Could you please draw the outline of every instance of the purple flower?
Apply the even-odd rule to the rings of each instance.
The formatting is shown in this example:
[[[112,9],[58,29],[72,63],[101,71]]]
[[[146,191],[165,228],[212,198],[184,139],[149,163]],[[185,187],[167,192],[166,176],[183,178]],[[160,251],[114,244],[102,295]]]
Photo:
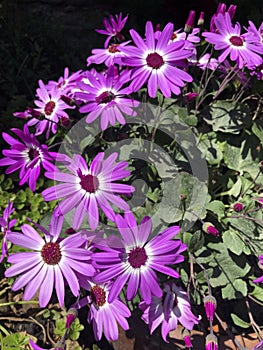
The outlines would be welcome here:
[[[105,42],[104,47],[108,47],[109,43],[112,38],[115,38],[120,42],[124,40],[124,36],[121,33],[121,31],[125,25],[128,18],[128,14],[126,17],[122,18],[122,14],[121,12],[118,16],[116,13],[115,17],[112,15],[110,15],[110,21],[106,18],[103,19],[103,24],[105,28],[106,29],[96,29],[96,33],[97,32],[101,34],[107,35],[108,37]]]
[[[261,340],[255,347],[254,346],[252,350],[262,350],[263,348],[263,340]]]
[[[87,66],[94,63],[97,64],[105,63],[106,66],[109,67],[114,64],[122,65],[122,63],[121,58],[127,56],[125,53],[120,51],[121,48],[126,46],[129,42],[129,41],[118,44],[112,44],[107,47],[108,48],[100,49],[93,49],[92,52],[93,55],[88,57],[87,60]]]
[[[99,220],[99,206],[110,221],[115,221],[115,215],[110,203],[115,205],[123,210],[128,210],[129,206],[123,199],[116,195],[116,193],[129,195],[135,190],[132,186],[125,184],[115,183],[116,180],[120,180],[130,175],[130,171],[126,170],[128,163],[123,161],[116,163],[118,153],[112,153],[109,157],[104,160],[104,153],[100,152],[94,159],[89,168],[83,157],[79,155],[74,155],[72,160],[68,157],[65,165],[70,173],[57,170],[50,172],[46,172],[44,176],[64,183],[50,187],[42,192],[43,196],[46,201],[54,200],[64,198],[58,205],[57,214],[62,216],[75,208],[72,227],[79,228],[85,217],[88,215],[88,221],[91,229],[93,230],[97,228]]]
[[[198,59],[198,61],[192,63],[196,63],[196,64],[199,68],[203,70],[207,69],[214,70],[219,66],[219,63],[217,59],[213,58],[210,57],[212,56],[208,53]]]
[[[9,202],[7,206],[4,210],[3,212],[3,216],[0,217],[0,226],[1,232],[3,236],[2,241],[2,251],[0,259],[0,262],[1,264],[5,256],[7,256],[8,252],[7,245],[8,237],[11,232],[11,228],[16,224],[16,219],[13,219],[9,220],[9,218],[12,214],[14,212],[15,208],[13,208],[13,203],[11,202]]]
[[[80,70],[71,74],[69,74],[69,70],[67,66],[64,70],[64,76],[60,77],[57,81],[49,81],[47,85],[46,86],[47,91],[51,91],[55,88],[57,88],[58,92],[62,95],[66,95],[67,96],[72,97],[74,93],[76,85],[76,81],[78,81],[82,76],[82,71]],[[41,89],[37,89],[37,95],[41,100]]]
[[[244,205],[242,203],[238,202],[236,202],[235,204],[234,202],[233,208],[235,212],[240,212],[244,209]]]
[[[187,294],[182,288],[175,285],[175,283],[169,284],[165,283],[162,296],[158,298],[153,296],[151,303],[149,304],[144,301],[140,303],[140,307],[143,312],[142,318],[150,327],[151,334],[161,324],[161,333],[164,340],[167,341],[167,336],[169,332],[176,329],[179,321],[185,328],[189,330],[193,329],[194,325],[199,323],[198,318],[192,313],[191,308],[190,302],[188,298]]]
[[[29,126],[36,125],[36,131],[35,135],[42,135],[46,130],[46,138],[49,138],[51,130],[54,135],[57,131],[57,125],[61,117],[69,118],[68,114],[63,109],[70,108],[74,108],[74,106],[70,106],[64,102],[61,98],[61,92],[56,85],[50,90],[45,86],[41,79],[39,83],[40,88],[37,89],[37,95],[40,99],[34,101],[37,107],[33,110],[31,114],[32,118],[27,123]],[[39,117],[35,117],[38,112]]]
[[[216,17],[219,13],[223,14],[227,12],[232,20],[234,16],[236,11],[237,6],[231,4],[228,9],[224,3],[219,3],[216,14],[213,15],[210,22],[210,31],[212,32],[216,32],[217,28],[216,29],[215,23],[214,21]]]
[[[45,170],[51,171],[55,169],[55,167],[52,163],[55,159],[56,153],[50,152],[49,153],[47,145],[41,145],[34,135],[30,133],[26,124],[23,131],[14,128],[10,130],[21,139],[19,140],[16,139],[4,132],[2,134],[5,141],[11,146],[11,150],[3,150],[2,152],[5,158],[0,159],[0,166],[9,166],[6,170],[6,174],[9,174],[20,169],[19,177],[20,179],[19,185],[22,185],[27,182],[31,191],[35,191],[36,187],[36,182],[40,174],[40,172],[42,165]]]
[[[130,311],[126,305],[117,298],[113,299],[109,304],[108,297],[111,286],[111,283],[100,284],[102,285],[96,284],[91,282],[90,295],[87,297],[80,300],[76,307],[81,308],[86,305],[89,305],[88,322],[93,324],[93,330],[95,337],[97,341],[101,339],[103,332],[109,341],[114,341],[118,339],[118,323],[125,331],[129,329],[127,318],[131,316]]]
[[[207,318],[209,320],[213,321],[215,312],[217,305],[216,299],[211,295],[208,295],[204,297],[204,305]]]
[[[21,247],[34,250],[34,252],[21,252],[12,254],[8,258],[8,262],[14,264],[5,271],[5,277],[12,277],[20,274],[12,286],[13,292],[26,286],[24,293],[24,300],[30,300],[39,291],[39,305],[44,308],[48,303],[51,297],[54,288],[55,288],[60,306],[64,305],[65,285],[66,281],[75,297],[79,295],[80,286],[75,272],[78,272],[90,278],[96,272],[90,261],[90,252],[82,248],[83,240],[79,234],[77,233],[64,239],[59,239],[60,234],[63,222],[63,217],[51,218],[50,227],[50,232],[40,225],[36,225],[44,235],[43,239],[34,228],[27,224],[22,225],[21,229],[23,233],[10,233],[8,238],[10,242]]]
[[[243,68],[244,66],[257,65],[261,65],[262,59],[258,54],[263,54],[263,46],[258,46],[250,36],[241,35],[241,28],[239,23],[236,23],[234,27],[232,25],[230,16],[228,12],[224,14],[220,13],[215,17],[214,21],[217,28],[217,33],[205,32],[202,34],[206,39],[207,42],[214,44],[215,50],[222,50],[222,51],[218,58],[218,62],[223,62],[230,54],[230,59],[236,62],[239,68]]]
[[[218,344],[217,337],[213,334],[208,334],[206,337],[205,346],[205,350],[218,350]]]
[[[252,281],[255,283],[263,283],[263,276],[262,276],[258,278]],[[263,255],[259,256],[259,263],[262,267],[263,265]],[[263,200],[262,201],[263,203]]]
[[[99,283],[115,279],[109,295],[109,303],[117,297],[124,286],[128,281],[127,292],[127,299],[130,300],[134,297],[139,289],[144,300],[149,304],[152,294],[161,298],[162,292],[158,282],[156,271],[178,278],[179,274],[167,265],[172,265],[181,262],[185,258],[180,254],[188,247],[179,240],[172,240],[173,237],[179,233],[180,229],[178,226],[173,226],[160,233],[155,237],[149,241],[147,241],[151,231],[152,225],[152,220],[148,217],[144,217],[138,229],[135,218],[131,212],[125,212],[124,218],[120,215],[116,215],[116,224],[121,234],[122,238],[118,247],[108,244],[97,245],[101,252],[96,252],[91,256],[94,261],[94,266],[104,271],[97,274],[94,280]]]
[[[130,116],[135,116],[138,114],[131,108],[138,107],[139,102],[125,97],[128,92],[129,94],[129,88],[122,88],[123,85],[130,80],[130,72],[125,71],[116,77],[114,70],[114,66],[110,66],[106,75],[98,74],[95,76],[87,71],[85,77],[89,79],[90,84],[86,84],[81,82],[77,85],[85,92],[76,92],[75,97],[81,99],[85,104],[78,110],[82,113],[88,113],[86,120],[87,123],[91,123],[100,116],[101,118],[100,123],[102,131],[108,127],[108,124],[115,125],[116,121],[123,125],[126,123],[123,114],[124,113]]]
[[[184,40],[173,43],[169,43],[173,33],[173,23],[168,23],[156,41],[152,23],[148,21],[146,24],[146,40],[144,41],[135,30],[131,30],[130,33],[134,42],[137,47],[129,46],[120,49],[130,56],[122,59],[125,64],[133,67],[131,76],[132,80],[130,87],[135,93],[137,91],[142,87],[144,83],[148,82],[148,92],[150,97],[155,97],[157,92],[158,85],[165,97],[171,97],[172,93],[179,95],[181,91],[180,88],[185,85],[184,81],[191,82],[193,79],[189,74],[177,67],[178,63],[192,54],[190,50],[185,50],[185,44]]]

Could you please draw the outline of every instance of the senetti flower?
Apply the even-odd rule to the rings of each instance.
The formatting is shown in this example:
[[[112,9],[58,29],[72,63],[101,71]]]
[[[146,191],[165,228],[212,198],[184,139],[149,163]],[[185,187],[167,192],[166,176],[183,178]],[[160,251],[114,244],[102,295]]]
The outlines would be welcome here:
[[[115,278],[113,285],[109,294],[109,303],[118,296],[124,286],[128,281],[127,292],[127,299],[130,300],[134,297],[139,289],[144,300],[150,304],[152,294],[161,298],[162,293],[155,270],[178,279],[179,274],[167,265],[172,265],[181,262],[185,258],[180,254],[188,247],[179,240],[173,240],[172,238],[179,233],[180,229],[178,226],[173,226],[160,233],[152,239],[148,241],[152,226],[152,220],[147,216],[143,218],[138,228],[135,218],[131,212],[125,212],[124,218],[120,215],[116,215],[116,225],[122,237],[119,247],[108,244],[101,244],[97,246],[102,252],[96,252],[91,256],[94,261],[94,266],[102,271],[97,274],[94,280],[99,283],[105,282]]]
[[[95,78],[94,75],[86,71],[85,77],[89,80],[89,85],[82,82],[78,83],[78,87],[84,91],[82,92],[76,92],[75,97],[84,102],[84,105],[80,107],[79,111],[82,113],[87,113],[86,123],[91,123],[100,116],[100,125],[102,130],[105,130],[109,124],[113,126],[118,122],[123,125],[126,123],[123,113],[132,116],[136,116],[137,114],[133,108],[138,107],[139,102],[132,99],[126,98],[127,94],[131,90],[128,88],[122,88],[124,84],[130,81],[130,72],[124,71],[117,77],[114,70],[114,66],[110,66],[105,76],[98,73]]]
[[[11,231],[12,227],[16,224],[16,219],[12,219],[10,220],[9,221],[10,217],[15,210],[15,208],[13,208],[13,203],[11,202],[9,202],[7,206],[4,210],[3,212],[3,216],[0,217],[0,231],[2,234],[3,235],[2,240],[2,251],[0,259],[0,262],[1,264],[5,256],[7,256],[8,251],[7,246],[8,236]]]
[[[184,40],[169,44],[173,33],[173,23],[168,23],[165,27],[157,40],[155,36],[152,23],[148,21],[146,24],[146,37],[145,41],[135,30],[130,30],[130,34],[136,46],[137,47],[127,46],[121,49],[125,53],[130,56],[122,59],[125,64],[132,67],[131,74],[132,82],[130,86],[131,90],[135,92],[137,91],[147,82],[149,96],[153,98],[156,96],[158,86],[165,97],[171,97],[172,92],[178,96],[181,92],[180,88],[184,86],[186,82],[191,82],[193,79],[188,73],[178,68],[178,62],[191,56],[192,51],[186,49]]]
[[[216,14],[213,15],[210,22],[210,31],[212,32],[216,32],[217,30],[214,20],[219,13],[223,14],[227,12],[232,20],[234,16],[236,11],[237,6],[232,4],[230,5],[228,9],[224,3],[219,3]]]
[[[9,174],[20,169],[19,177],[20,179],[19,185],[22,185],[27,182],[31,191],[35,191],[36,187],[36,182],[40,175],[41,167],[51,172],[55,167],[53,164],[57,153],[49,152],[47,146],[39,143],[35,136],[29,132],[27,125],[25,125],[23,131],[15,128],[11,129],[11,130],[20,140],[13,137],[4,132],[2,135],[4,140],[11,146],[11,150],[3,150],[2,152],[5,158],[0,159],[0,166],[9,166],[6,170],[6,174]]]
[[[57,125],[61,117],[69,118],[68,114],[63,110],[70,108],[74,108],[74,106],[70,106],[64,102],[61,98],[61,91],[55,86],[50,90],[45,86],[41,79],[39,83],[40,88],[37,89],[37,95],[40,99],[34,101],[37,107],[33,110],[39,113],[39,117],[36,119],[36,113],[32,114],[32,117],[27,123],[29,126],[36,125],[36,131],[35,135],[42,135],[46,130],[46,138],[48,139],[51,131],[54,135],[57,131]]]
[[[76,86],[76,82],[81,79],[82,75],[82,71],[80,70],[77,71],[70,74],[67,66],[64,70],[64,75],[59,78],[58,81],[49,81],[47,85],[46,86],[47,91],[51,91],[54,87],[59,91],[61,95],[65,95],[69,97],[72,97],[74,93]],[[41,89],[37,89],[37,96],[39,96],[40,99],[41,97]],[[39,93],[40,91],[40,95],[38,95],[38,91]]]
[[[121,42],[125,39],[121,32],[126,23],[126,22],[128,18],[128,14],[126,17],[122,18],[122,14],[121,12],[118,16],[116,13],[115,17],[112,15],[110,15],[110,21],[106,18],[103,19],[103,22],[105,29],[96,29],[96,33],[97,32],[101,34],[107,35],[108,37],[105,42],[104,47],[108,47],[109,43],[112,38],[116,38],[117,42]]]
[[[63,217],[51,218],[50,227],[50,233],[44,227],[37,225],[44,235],[44,239],[33,227],[27,224],[22,225],[21,229],[24,234],[13,232],[9,234],[9,241],[16,245],[24,248],[34,250],[31,252],[22,252],[11,254],[8,258],[8,263],[14,264],[5,271],[5,277],[11,277],[20,275],[12,285],[12,290],[15,291],[25,287],[24,296],[24,300],[30,300],[39,291],[39,305],[44,308],[50,300],[54,288],[61,308],[64,304],[65,288],[65,283],[67,283],[74,296],[78,297],[80,288],[76,273],[78,272],[88,277],[94,276],[95,270],[90,261],[90,252],[82,248],[83,240],[78,233],[70,236],[64,239],[59,239],[63,223]]]
[[[99,64],[103,63],[108,67],[109,67],[114,64],[122,65],[122,63],[121,58],[127,56],[125,53],[120,51],[121,48],[126,46],[129,42],[129,41],[118,44],[112,44],[107,47],[109,48],[99,49],[93,49],[92,52],[93,55],[88,57],[87,60],[87,67],[91,64]]]
[[[263,54],[263,47],[256,44],[254,40],[250,36],[246,36],[241,34],[241,28],[239,23],[232,25],[230,16],[228,12],[224,14],[220,13],[216,16],[214,20],[217,31],[216,33],[208,32],[201,33],[206,39],[207,42],[214,44],[215,50],[222,50],[218,58],[218,62],[224,62],[229,55],[231,60],[235,62],[239,68],[248,67],[252,65],[259,65],[262,63],[262,59],[259,54]]]
[[[115,297],[109,304],[108,297],[111,286],[111,283],[100,284],[96,284],[91,282],[90,295],[80,300],[76,306],[77,308],[81,308],[85,306],[85,305],[89,305],[88,322],[91,323],[92,321],[94,335],[97,341],[101,339],[103,332],[106,338],[110,341],[114,341],[118,339],[118,323],[125,330],[129,330],[129,326],[127,320],[131,315],[130,311],[126,305],[119,299]]]
[[[123,161],[121,162],[115,162],[119,154],[113,153],[104,160],[104,153],[100,152],[93,160],[89,168],[83,157],[79,155],[74,155],[73,159],[66,157],[65,167],[70,172],[63,172],[56,169],[54,172],[46,172],[45,176],[51,179],[62,182],[62,183],[51,187],[43,191],[44,200],[49,201],[64,198],[59,204],[56,213],[58,215],[64,215],[75,208],[72,224],[72,227],[79,227],[87,215],[91,230],[96,230],[99,220],[99,206],[110,221],[115,221],[115,214],[110,203],[115,205],[122,210],[129,210],[128,204],[116,194],[130,195],[135,190],[131,185],[124,184],[114,182],[120,180],[130,175],[130,171],[126,170],[128,163]]]
[[[165,283],[162,296],[158,298],[158,297],[153,296],[151,303],[147,304],[145,301],[141,302],[139,307],[143,312],[142,318],[150,327],[150,332],[153,333],[156,328],[161,324],[161,333],[164,340],[167,341],[167,336],[169,332],[176,329],[179,322],[188,330],[192,330],[195,324],[198,324],[199,322],[198,318],[192,313],[191,308],[190,302],[188,298],[187,294],[182,288],[175,285],[175,283],[169,284]]]

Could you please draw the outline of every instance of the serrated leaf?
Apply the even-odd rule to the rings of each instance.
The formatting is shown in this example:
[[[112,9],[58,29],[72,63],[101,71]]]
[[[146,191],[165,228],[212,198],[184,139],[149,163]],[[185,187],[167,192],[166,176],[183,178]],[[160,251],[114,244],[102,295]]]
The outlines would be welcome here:
[[[235,325],[236,325],[242,328],[248,328],[250,327],[250,323],[247,322],[238,317],[236,314],[231,313],[231,317]]]

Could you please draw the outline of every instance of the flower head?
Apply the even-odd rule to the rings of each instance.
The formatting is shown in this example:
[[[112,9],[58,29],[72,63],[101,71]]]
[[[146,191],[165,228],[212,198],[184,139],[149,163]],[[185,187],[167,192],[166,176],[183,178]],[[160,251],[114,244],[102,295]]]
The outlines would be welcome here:
[[[224,3],[219,3],[218,6],[216,14],[213,15],[210,22],[210,31],[212,32],[216,32],[217,30],[216,26],[214,21],[216,17],[219,13],[223,14],[227,12],[232,20],[234,16],[236,11],[237,6],[232,4],[230,5],[228,9]]]
[[[60,234],[63,222],[63,217],[51,218],[49,233],[44,227],[36,224],[38,228],[43,232],[44,238],[32,227],[27,224],[22,225],[21,229],[23,234],[14,232],[9,234],[9,241],[18,246],[33,250],[33,252],[22,252],[11,254],[8,258],[8,262],[14,264],[5,271],[5,277],[11,277],[20,275],[12,285],[12,290],[15,291],[25,287],[24,296],[24,300],[29,300],[39,291],[39,305],[44,308],[48,303],[51,297],[54,288],[55,288],[60,306],[63,306],[65,293],[65,281],[74,295],[78,297],[80,288],[78,280],[76,276],[76,271],[90,278],[96,272],[90,261],[90,252],[82,248],[83,240],[78,233],[70,236],[64,239],[59,239]]]
[[[167,336],[169,332],[176,329],[179,321],[185,328],[189,330],[193,329],[194,325],[199,323],[198,318],[192,313],[191,308],[190,302],[188,298],[187,294],[182,288],[175,285],[175,283],[169,284],[164,283],[163,293],[161,297],[153,297],[151,303],[147,304],[144,300],[140,305],[140,309],[141,308],[143,312],[142,318],[148,325],[149,323],[151,333],[161,324],[161,333],[164,340],[167,341]]]
[[[83,101],[84,105],[78,110],[82,113],[87,113],[86,123],[90,123],[99,117],[101,118],[100,123],[102,131],[108,127],[108,124],[115,125],[116,121],[123,125],[126,123],[123,114],[124,113],[130,116],[136,116],[137,113],[132,109],[139,106],[139,102],[131,99],[126,98],[127,93],[129,93],[129,89],[121,87],[127,82],[130,81],[130,73],[126,70],[118,76],[115,75],[114,66],[110,66],[105,76],[99,73],[95,76],[87,71],[85,76],[89,81],[89,85],[81,82],[78,85],[84,92],[76,92],[75,97]]]
[[[150,97],[155,97],[157,92],[158,86],[165,97],[171,97],[172,93],[179,95],[181,91],[180,88],[185,85],[185,81],[192,82],[192,78],[188,73],[176,67],[181,60],[191,56],[192,52],[189,50],[185,49],[185,43],[183,40],[174,43],[170,42],[173,32],[173,23],[168,23],[165,27],[157,40],[155,36],[152,23],[148,21],[146,24],[146,38],[144,41],[141,37],[135,30],[129,30],[136,47],[131,46],[127,46],[121,49],[124,52],[130,56],[122,59],[125,64],[132,67],[131,74],[132,81],[130,88],[135,92],[139,90],[143,85],[144,83],[148,82],[148,92]]]
[[[235,212],[240,212],[244,209],[244,205],[242,203],[238,202],[236,202],[235,204],[234,202],[233,208]]]
[[[98,64],[105,63],[106,66],[109,67],[114,64],[117,64],[122,65],[122,61],[121,58],[127,56],[125,53],[120,51],[121,48],[126,46],[129,42],[129,41],[118,44],[112,44],[107,47],[108,48],[100,49],[93,49],[92,52],[93,55],[88,57],[87,60],[87,66],[94,63],[94,64]]]
[[[0,230],[3,236],[2,239],[2,251],[0,259],[0,263],[2,262],[5,256],[7,256],[8,250],[7,251],[7,246],[8,236],[10,232],[11,234],[11,229],[16,223],[16,219],[13,219],[9,220],[11,216],[15,209],[14,207],[13,209],[13,203],[11,202],[10,201],[5,209],[4,208],[3,214],[0,218]]]
[[[209,222],[205,222],[202,227],[202,228],[205,232],[214,236],[217,237],[219,236],[219,232],[215,226],[211,223]]]
[[[79,155],[74,155],[73,159],[66,157],[65,167],[70,173],[57,170],[45,173],[46,177],[62,182],[62,183],[51,187],[43,191],[43,196],[46,201],[55,200],[64,198],[59,204],[56,213],[59,215],[63,215],[75,208],[72,226],[74,229],[79,228],[85,217],[88,216],[88,221],[91,229],[93,230],[97,228],[99,220],[99,206],[110,221],[115,221],[115,214],[110,203],[115,205],[123,210],[129,210],[128,204],[116,194],[125,194],[129,195],[135,190],[132,186],[124,184],[115,183],[116,180],[120,180],[130,175],[129,171],[125,169],[129,163],[125,162],[115,162],[118,156],[118,153],[112,153],[108,158],[103,159],[105,155],[102,151],[94,158],[89,167],[83,157]]]
[[[108,47],[109,43],[112,38],[116,38],[118,42],[124,41],[124,37],[121,32],[126,23],[126,22],[128,18],[128,14],[126,17],[122,18],[122,14],[121,12],[118,16],[116,13],[115,17],[112,15],[110,15],[110,21],[106,18],[103,19],[103,22],[105,29],[96,29],[96,33],[97,32],[101,34],[107,35],[108,37],[105,42],[104,47]]]
[[[205,350],[218,350],[218,344],[217,337],[213,334],[208,334],[206,337],[205,346]]]
[[[37,90],[37,95],[39,99],[34,101],[37,107],[33,110],[43,117],[36,118],[35,114],[31,114],[32,117],[27,123],[29,126],[36,125],[36,131],[35,135],[42,135],[46,130],[46,138],[49,138],[51,131],[54,135],[57,131],[57,125],[61,117],[69,118],[68,114],[63,110],[70,108],[74,108],[74,106],[70,106],[64,102],[61,98],[62,93],[58,87],[59,86],[54,86],[50,91],[40,79],[39,84],[40,87]]]
[[[29,132],[27,125],[25,125],[23,131],[14,128],[10,130],[21,140],[19,140],[5,133],[2,134],[4,139],[11,147],[11,149],[2,151],[5,158],[0,159],[0,166],[9,166],[6,170],[6,174],[9,174],[20,169],[19,177],[20,179],[19,185],[22,185],[27,182],[31,191],[35,191],[36,187],[36,182],[40,174],[41,168],[42,166],[45,170],[52,171],[55,167],[52,163],[55,159],[56,153],[49,152],[47,146],[39,143],[35,136]]]
[[[259,65],[262,63],[262,59],[259,54],[263,54],[263,46],[257,45],[251,36],[246,36],[241,34],[241,27],[239,23],[237,23],[233,26],[231,22],[231,18],[228,12],[224,13],[225,14],[220,13],[216,16],[214,20],[217,31],[215,32],[205,32],[202,34],[206,39],[207,42],[214,44],[215,50],[222,50],[218,58],[218,62],[223,62],[230,55],[231,61],[235,61],[240,69],[246,66],[255,65]]]
[[[126,305],[117,298],[114,298],[109,304],[108,297],[111,286],[111,283],[100,284],[96,284],[91,282],[90,295],[85,298],[80,300],[77,305],[77,308],[81,308],[86,305],[89,305],[88,322],[93,324],[93,329],[95,337],[97,341],[101,339],[103,332],[109,341],[114,341],[118,339],[118,322],[124,330],[128,330],[129,326],[127,320],[131,315],[130,311]]]
[[[73,96],[75,90],[76,84],[76,83],[82,76],[82,72],[83,71],[79,70],[73,73],[69,74],[69,70],[67,66],[64,70],[64,75],[59,78],[58,81],[49,81],[47,85],[46,86],[47,91],[52,91],[55,87],[61,95],[65,95],[71,97]],[[41,89],[37,89],[37,95],[41,100]]]
[[[144,300],[149,303],[152,295],[161,297],[162,291],[158,283],[156,271],[178,278],[179,274],[167,265],[172,265],[180,262],[185,259],[180,253],[184,251],[187,247],[179,239],[173,240],[172,238],[179,233],[180,229],[178,226],[173,226],[160,233],[155,237],[148,241],[152,226],[152,220],[148,217],[143,218],[138,228],[135,218],[131,212],[125,212],[124,218],[120,215],[116,215],[116,224],[122,237],[119,247],[101,244],[97,245],[101,252],[95,252],[92,256],[94,262],[94,266],[101,270],[94,279],[98,284],[116,278],[109,294],[109,303],[117,296],[128,281],[127,292],[127,299],[130,300],[134,297],[139,289]]]

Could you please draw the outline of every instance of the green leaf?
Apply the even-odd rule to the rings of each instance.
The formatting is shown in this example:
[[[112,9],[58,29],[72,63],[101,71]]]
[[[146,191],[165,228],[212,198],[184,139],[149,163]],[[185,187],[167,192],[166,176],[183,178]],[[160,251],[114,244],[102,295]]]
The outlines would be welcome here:
[[[198,250],[203,246],[205,241],[203,232],[200,229],[193,234],[189,244],[188,248],[190,252],[194,252]]]
[[[218,142],[216,136],[215,132],[210,132],[212,133],[203,134],[198,144],[198,147],[209,164],[214,165],[216,165],[220,163],[223,158],[223,154],[222,150],[223,148],[223,144]]]
[[[214,200],[214,201],[208,203],[206,207],[209,210],[218,216],[218,218],[221,218],[225,216],[225,206],[222,202],[218,200]]]
[[[249,294],[258,300],[262,302],[263,302],[263,288],[260,286],[253,283],[254,288],[252,292],[250,293]]]
[[[221,291],[223,299],[224,299],[228,300],[241,298],[247,295],[247,286],[246,282],[241,279],[237,279],[232,282],[231,282],[221,289]]]
[[[223,233],[223,241],[228,249],[234,253],[234,254],[239,255],[242,253],[245,247],[245,245],[241,238],[238,235],[234,230],[229,230]]]
[[[30,344],[29,343],[29,338],[24,331],[19,333],[14,333],[7,336],[3,337],[2,341],[3,343],[3,350],[19,350],[26,349],[26,345]]]
[[[243,320],[236,315],[232,313],[231,312],[231,317],[235,325],[236,325],[242,328],[248,328],[250,327],[250,323],[247,322]]]
[[[204,111],[205,115],[204,119],[208,124],[212,126],[212,127],[215,132],[219,131],[227,133],[237,134],[249,124],[251,123],[251,117],[249,109],[246,104],[239,103],[235,103],[231,101],[215,101],[212,106],[208,108]]]

